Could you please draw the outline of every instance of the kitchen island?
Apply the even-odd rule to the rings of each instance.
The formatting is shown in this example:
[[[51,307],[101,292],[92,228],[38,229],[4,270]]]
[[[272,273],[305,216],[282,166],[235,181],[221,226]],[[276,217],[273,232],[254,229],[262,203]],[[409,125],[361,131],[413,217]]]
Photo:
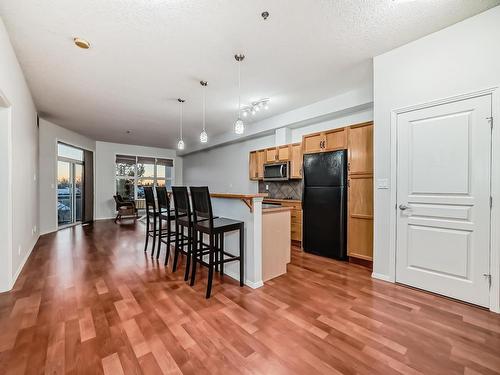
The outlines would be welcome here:
[[[290,260],[290,211],[287,207],[262,208],[262,203],[267,194],[212,193],[211,196],[214,215],[243,221],[245,228],[244,233],[245,255],[245,284],[252,288],[258,288],[262,286],[263,282],[286,272],[286,265]],[[230,232],[225,235],[225,250],[231,253],[236,253],[239,246],[238,232]],[[239,280],[239,266],[236,262],[226,264],[224,271],[226,275]]]

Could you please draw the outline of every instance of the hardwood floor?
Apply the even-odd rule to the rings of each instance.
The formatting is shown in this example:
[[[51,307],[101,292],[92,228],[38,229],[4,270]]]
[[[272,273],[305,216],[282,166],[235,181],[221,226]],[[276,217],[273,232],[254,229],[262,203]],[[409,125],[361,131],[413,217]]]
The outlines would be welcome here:
[[[116,225],[111,221],[103,221],[87,227],[77,227],[41,237],[12,292],[0,294],[0,374],[173,374],[441,374],[500,374],[500,315],[415,290],[371,279],[368,269],[306,254],[295,248],[287,274],[271,281],[260,289],[241,288],[227,276],[222,283],[216,277],[212,298],[205,301],[206,269],[198,278],[194,289],[183,282],[183,267],[174,274],[160,263],[153,262],[143,253],[144,224]]]

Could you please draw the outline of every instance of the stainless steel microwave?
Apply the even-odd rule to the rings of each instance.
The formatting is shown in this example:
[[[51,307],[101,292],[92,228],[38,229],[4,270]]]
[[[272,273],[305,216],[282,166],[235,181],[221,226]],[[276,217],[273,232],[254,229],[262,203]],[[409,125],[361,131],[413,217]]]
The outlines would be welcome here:
[[[281,181],[289,179],[289,162],[278,162],[280,163],[264,164],[264,181]]]

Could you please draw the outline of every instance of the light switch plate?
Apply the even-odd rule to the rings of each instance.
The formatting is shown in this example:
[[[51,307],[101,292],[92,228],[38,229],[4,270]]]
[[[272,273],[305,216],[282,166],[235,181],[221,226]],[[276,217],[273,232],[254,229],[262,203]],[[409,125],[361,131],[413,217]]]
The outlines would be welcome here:
[[[377,179],[377,189],[389,189],[389,180],[386,178],[380,178],[382,179]]]

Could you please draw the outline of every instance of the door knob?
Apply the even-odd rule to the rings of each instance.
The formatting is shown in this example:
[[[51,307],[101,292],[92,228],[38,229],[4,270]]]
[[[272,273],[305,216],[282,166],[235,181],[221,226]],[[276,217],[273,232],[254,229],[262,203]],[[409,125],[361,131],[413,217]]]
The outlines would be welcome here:
[[[399,207],[399,209],[403,211],[409,209],[410,207],[404,204],[400,204]]]

